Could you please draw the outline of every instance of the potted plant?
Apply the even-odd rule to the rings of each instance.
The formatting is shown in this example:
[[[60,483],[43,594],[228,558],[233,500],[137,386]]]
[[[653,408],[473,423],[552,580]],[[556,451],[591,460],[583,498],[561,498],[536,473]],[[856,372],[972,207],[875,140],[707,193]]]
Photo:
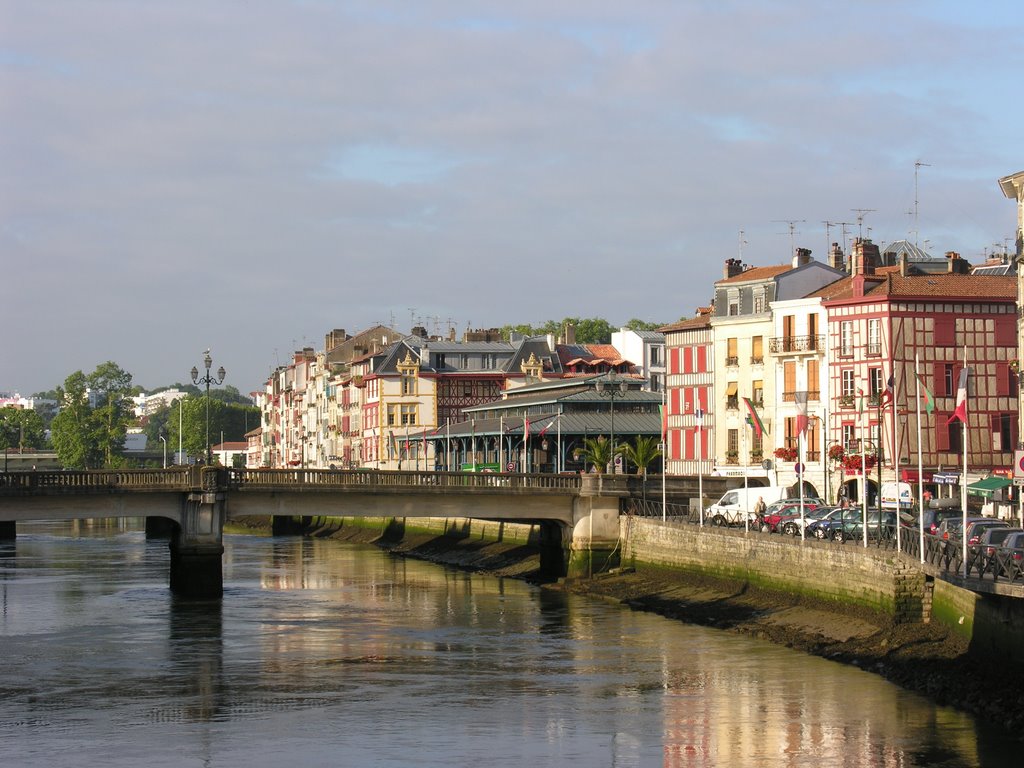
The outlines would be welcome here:
[[[792,447],[781,447],[774,450],[775,457],[781,461],[791,462],[795,462],[798,456],[798,452],[796,448]]]

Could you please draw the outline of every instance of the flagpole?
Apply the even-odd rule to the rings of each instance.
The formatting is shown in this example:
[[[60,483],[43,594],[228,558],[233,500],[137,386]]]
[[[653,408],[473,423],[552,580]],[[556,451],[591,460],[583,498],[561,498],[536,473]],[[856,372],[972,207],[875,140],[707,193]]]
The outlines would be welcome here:
[[[962,545],[963,577],[967,578],[967,481],[969,433],[968,426],[968,413],[966,407],[966,394],[969,378],[967,362],[967,347],[965,343],[963,362],[964,372],[965,406],[963,412],[962,428],[963,468],[963,475],[961,487],[962,522]]]
[[[745,462],[744,467],[744,504],[749,506],[749,496],[748,475],[747,466]],[[749,509],[745,508],[744,512],[745,532],[749,533]],[[746,444],[746,430],[742,429],[743,439],[743,449],[744,461],[746,462],[747,451]]]
[[[663,379],[664,384],[662,394],[662,428],[661,445],[663,465],[662,468],[662,521],[665,522],[667,517],[667,510],[666,506],[667,498],[666,476],[667,466],[667,447],[666,443],[667,437],[667,381]]]
[[[498,452],[499,472],[503,472],[505,467],[504,462],[503,450],[504,420],[503,415],[500,415],[499,420]]]
[[[866,426],[864,422],[865,415],[864,400],[863,392],[860,392],[860,422],[861,432],[860,449],[862,462],[861,485],[862,523],[863,532],[862,530],[863,546],[866,548],[868,544],[867,537],[867,501],[866,484],[867,480],[866,475],[866,447],[867,441],[865,437],[866,431]]]
[[[798,460],[799,464],[798,481],[800,489],[799,504],[801,523],[801,537],[803,540],[803,534],[805,522],[804,472],[804,461],[806,453],[806,445],[803,432],[798,431]]]
[[[896,506],[895,520],[896,528],[896,542],[897,552],[901,552],[901,535],[900,528],[901,518],[900,514],[901,510],[900,459],[899,445],[898,412],[895,377],[895,361],[893,361],[893,371],[891,375],[893,382],[893,390],[891,401],[893,416],[892,422],[894,451],[894,471]]]
[[[921,563],[925,563],[924,540],[924,492],[923,469],[922,440],[921,409],[920,401],[921,395],[921,385],[919,367],[919,355],[915,352],[916,411],[917,427],[918,486],[919,504],[919,537],[920,559]]]
[[[557,443],[556,472],[560,474],[564,469],[564,462],[562,454],[561,423],[562,412],[560,410],[557,417],[556,431]]]

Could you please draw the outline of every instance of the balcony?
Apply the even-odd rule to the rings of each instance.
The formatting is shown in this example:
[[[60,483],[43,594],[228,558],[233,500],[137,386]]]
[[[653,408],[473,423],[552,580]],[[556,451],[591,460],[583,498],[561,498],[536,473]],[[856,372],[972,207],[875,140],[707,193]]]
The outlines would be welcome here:
[[[866,346],[866,356],[873,357],[879,357],[881,354],[881,343],[868,343]]]
[[[726,402],[726,410],[738,410],[739,406],[738,397],[735,396],[731,397],[727,397]]]
[[[820,391],[807,391],[808,402],[816,402],[820,401]],[[795,396],[796,392],[782,392],[782,402],[795,402]]]
[[[727,356],[725,359],[725,365],[728,367],[738,367],[738,356]]]
[[[810,335],[806,336],[788,336],[771,338],[769,344],[770,351],[774,354],[788,354],[813,353],[824,350],[824,335]]]

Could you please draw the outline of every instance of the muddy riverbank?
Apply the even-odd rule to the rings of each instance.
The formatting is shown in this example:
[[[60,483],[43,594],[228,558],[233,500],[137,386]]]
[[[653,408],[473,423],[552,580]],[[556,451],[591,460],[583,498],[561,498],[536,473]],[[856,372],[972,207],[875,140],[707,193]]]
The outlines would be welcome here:
[[[897,624],[881,613],[848,607],[840,611],[809,599],[744,584],[710,579],[678,570],[642,567],[601,574],[592,579],[541,583],[539,550],[534,546],[411,532],[395,535],[363,527],[330,527],[307,530],[307,535],[376,545],[396,554],[540,584],[541,588],[566,591],[621,603],[633,609],[654,612],[674,620],[746,634],[804,652],[862,668],[940,703],[956,707],[1005,725],[1024,737],[1024,671],[971,655],[966,640],[937,623]]]

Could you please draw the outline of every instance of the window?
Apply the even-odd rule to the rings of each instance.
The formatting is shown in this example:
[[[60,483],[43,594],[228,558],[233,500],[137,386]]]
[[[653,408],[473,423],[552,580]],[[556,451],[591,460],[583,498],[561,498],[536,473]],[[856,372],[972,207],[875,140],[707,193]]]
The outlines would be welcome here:
[[[993,450],[999,452],[1011,452],[1013,449],[1013,414],[994,414],[992,418],[993,442]]]
[[[783,401],[794,401],[794,394],[797,390],[796,373],[796,361],[790,360],[785,362],[783,367],[784,375]]]
[[[728,382],[726,390],[726,408],[729,410],[738,410],[738,382]]]
[[[763,456],[763,435],[759,435],[753,431],[751,433],[751,446],[750,451],[752,456]]]
[[[763,363],[763,336],[756,336],[752,338],[751,364],[759,364]]]
[[[415,373],[409,372],[403,372],[401,378],[401,393],[403,396],[414,395],[416,391],[416,378]]]
[[[726,366],[738,366],[738,341],[736,337],[727,338],[727,349]]]
[[[808,359],[806,365],[806,378],[809,401],[816,401],[820,400],[820,377],[819,360],[815,359]]]
[[[844,369],[841,373],[841,397],[845,399],[848,398],[852,400],[856,392],[855,382],[855,378],[853,369]]]
[[[437,353],[435,360],[435,367],[438,369],[442,369],[446,367],[446,361],[444,353]]]
[[[819,441],[819,434],[816,428],[816,421],[812,420],[809,424],[805,436],[805,460],[816,462],[821,460]]]
[[[842,439],[844,450],[847,452],[857,452],[858,448],[855,438],[855,425],[851,423],[844,423],[842,426]]]
[[[739,440],[738,431],[737,429],[729,429],[727,432],[727,453],[734,455],[738,453]]]
[[[406,426],[415,425],[417,422],[416,416],[417,408],[416,404],[404,404],[400,406],[401,424]]]
[[[843,357],[852,357],[853,353],[853,325],[852,321],[843,321],[840,325],[840,347],[839,354]]]
[[[958,454],[962,453],[962,424],[958,419],[948,424],[948,451],[952,453]]]
[[[878,394],[879,395],[883,388],[882,379],[882,368],[871,368],[869,371],[869,393],[877,403]]]
[[[763,384],[763,380],[752,380],[752,402],[759,405],[763,405],[764,401]]]
[[[663,347],[659,346],[650,346],[650,366],[661,366],[663,357]]]
[[[784,430],[785,434],[784,441],[784,447],[794,449],[798,448],[798,435],[796,429],[796,417],[785,417]]]
[[[759,314],[764,313],[768,310],[766,289],[762,287],[754,291],[753,306],[753,314]]]
[[[795,334],[795,316],[791,315],[786,315],[782,317],[783,323],[783,336],[785,340],[787,340],[785,348],[786,352],[790,350],[789,341]]]
[[[739,293],[737,289],[730,289],[728,292],[728,316],[735,316],[739,315]]]
[[[868,340],[866,354],[872,356],[877,356],[881,355],[881,321],[877,318],[872,318],[868,320]]]
[[[816,350],[818,346],[817,342],[818,328],[818,315],[813,313],[808,316],[808,334],[810,337],[810,344],[809,348],[812,350]]]
[[[950,363],[943,364],[943,391],[945,396],[955,396],[954,364]]]

